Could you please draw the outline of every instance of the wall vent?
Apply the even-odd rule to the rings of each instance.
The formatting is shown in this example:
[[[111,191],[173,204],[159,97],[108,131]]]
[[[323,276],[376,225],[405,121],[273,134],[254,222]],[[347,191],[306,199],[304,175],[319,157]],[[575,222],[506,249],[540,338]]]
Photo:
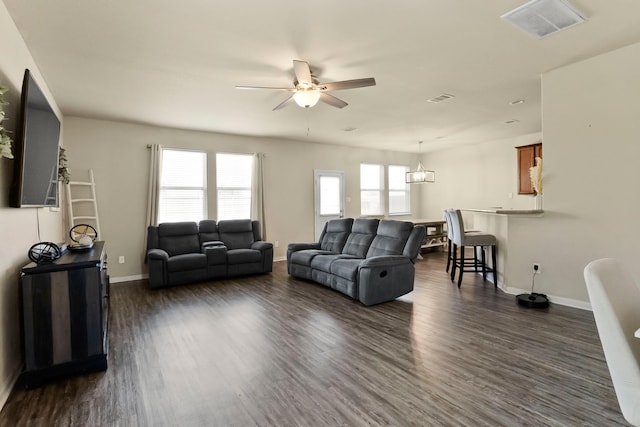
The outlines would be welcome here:
[[[449,94],[447,94],[443,93],[443,94],[428,100],[428,102],[435,103],[437,103],[454,98],[456,96]]]
[[[548,35],[580,23],[585,21],[585,18],[576,10],[564,0],[531,0],[525,4],[504,14],[501,17],[535,38],[540,39]]]

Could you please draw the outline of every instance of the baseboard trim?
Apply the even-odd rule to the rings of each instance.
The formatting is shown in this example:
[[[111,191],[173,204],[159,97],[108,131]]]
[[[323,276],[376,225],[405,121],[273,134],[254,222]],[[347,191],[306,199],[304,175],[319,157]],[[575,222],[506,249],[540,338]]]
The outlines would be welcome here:
[[[284,257],[276,257],[272,260],[275,262],[286,261],[286,256],[282,256]]]
[[[111,282],[109,283],[116,283],[134,281],[148,279],[148,274],[140,274],[138,275],[127,276],[117,277],[110,277],[109,281]]]

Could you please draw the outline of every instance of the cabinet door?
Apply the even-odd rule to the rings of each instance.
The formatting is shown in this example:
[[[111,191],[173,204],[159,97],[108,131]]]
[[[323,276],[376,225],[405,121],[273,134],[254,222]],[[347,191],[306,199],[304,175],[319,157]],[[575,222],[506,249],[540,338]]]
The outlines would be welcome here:
[[[518,194],[536,194],[531,183],[529,169],[535,165],[535,157],[542,157],[542,143],[520,147],[517,147],[518,165]]]

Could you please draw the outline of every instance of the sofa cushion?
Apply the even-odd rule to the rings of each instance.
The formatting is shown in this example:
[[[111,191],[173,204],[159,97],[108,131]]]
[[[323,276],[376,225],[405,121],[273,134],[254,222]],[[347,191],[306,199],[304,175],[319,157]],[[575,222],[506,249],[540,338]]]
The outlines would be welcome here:
[[[351,232],[348,237],[344,247],[341,253],[352,255],[359,258],[365,258],[371,244],[376,234],[379,223],[379,219],[369,219],[359,218],[354,221]]]
[[[366,257],[369,258],[374,256],[389,255],[402,255],[407,240],[414,226],[414,223],[403,221],[381,220],[377,230],[377,234],[374,238],[368,251]]]
[[[205,254],[199,253],[191,253],[187,254],[183,254],[174,256],[170,258],[167,263],[167,268],[169,272],[174,272],[190,270],[195,270],[207,267],[207,258]]]
[[[254,241],[254,237],[251,220],[226,220],[218,222],[218,231],[220,236],[220,240],[224,242],[228,249],[248,249]]]
[[[215,220],[201,220],[199,223],[199,239],[201,244],[207,242],[216,241],[220,240],[217,224]]]
[[[331,272],[331,265],[335,260],[340,259],[350,259],[357,258],[353,256],[345,254],[332,254],[328,255],[318,255],[312,258],[310,264],[312,268],[318,270],[323,271],[329,273]]]
[[[320,249],[334,253],[341,253],[352,228],[353,220],[352,218],[344,218],[340,219],[332,220],[326,224],[322,234],[320,237]]]
[[[227,251],[227,260],[228,264],[240,264],[247,263],[262,262],[262,255],[259,250],[249,249],[235,249]]]
[[[163,223],[158,225],[158,241],[159,247],[167,252],[170,257],[183,254],[196,253],[200,253],[200,243],[198,235],[198,225],[194,222],[178,222],[174,223]]]
[[[343,278],[356,283],[358,273],[358,269],[363,259],[339,259],[334,261],[331,265],[331,272],[332,274]]]
[[[306,266],[310,266],[313,258],[318,255],[328,255],[332,254],[332,252],[315,249],[311,249],[307,250],[303,250],[295,252],[291,254],[291,264],[297,264]]]

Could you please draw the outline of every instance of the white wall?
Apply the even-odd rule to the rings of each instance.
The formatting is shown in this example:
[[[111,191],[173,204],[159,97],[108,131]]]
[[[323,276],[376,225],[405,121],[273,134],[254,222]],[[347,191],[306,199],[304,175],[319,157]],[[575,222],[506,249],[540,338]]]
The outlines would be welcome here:
[[[134,124],[72,117],[65,117],[64,136],[72,177],[85,175],[88,168],[93,168],[96,181],[98,206],[102,232],[110,259],[109,268],[111,277],[118,279],[134,277],[147,272],[143,264],[149,152],[146,145],[156,143],[168,147],[202,150],[208,153],[210,198],[214,198],[215,152],[248,153],[265,152],[264,166],[266,225],[267,239],[272,242],[279,241],[279,247],[274,250],[276,258],[284,258],[288,242],[313,242],[313,169],[345,170],[346,196],[351,198],[351,203],[347,203],[345,216],[360,217],[359,175],[360,163],[403,164],[415,169],[418,158],[413,154],[292,141],[179,130]],[[415,191],[412,197],[412,209],[415,217],[421,216],[420,191]],[[215,219],[214,203],[209,204],[209,217]],[[126,264],[117,264],[117,258],[125,255]]]
[[[21,268],[29,262],[27,253],[31,245],[40,241],[48,241],[59,242],[63,240],[61,212],[53,212],[47,208],[40,209],[30,208],[18,209],[9,207],[9,192],[15,161],[0,157],[0,350],[0,407],[4,404],[22,365],[19,310],[19,273]],[[4,98],[11,104],[5,107],[5,112],[8,119],[2,124],[9,130],[15,132],[19,107],[23,76],[25,68],[29,68],[60,119],[62,117],[24,42],[9,15],[4,3],[0,2],[0,85],[6,86],[10,89]]]
[[[555,250],[546,252],[544,260],[551,275],[545,275],[545,285],[549,291],[588,300],[582,274],[584,266],[591,260],[602,257],[617,257],[630,269],[635,280],[640,284],[640,271],[634,268],[640,251],[640,169],[637,162],[640,157],[640,78],[640,47],[639,43],[543,74],[543,122],[545,170],[545,209],[549,211],[535,243]]]
[[[635,279],[640,283],[640,271],[632,269],[640,252],[640,169],[637,162],[640,157],[640,62],[640,43],[543,74],[543,100],[544,214],[542,218],[510,219],[506,230],[509,240],[508,267],[508,288],[529,290],[531,285],[531,267],[534,262],[541,263],[543,273],[536,278],[536,291],[553,296],[550,300],[588,308],[588,296],[583,278],[583,269],[590,260],[602,257],[618,257],[632,272]],[[534,206],[531,196],[517,196],[516,153],[515,146],[536,142],[540,135],[534,134],[511,140],[505,140],[423,154],[425,168],[436,170],[437,183],[423,188],[423,199],[427,217],[439,217],[445,207],[484,208],[491,206],[519,209],[530,209]],[[507,197],[510,192],[514,193],[514,199]]]

